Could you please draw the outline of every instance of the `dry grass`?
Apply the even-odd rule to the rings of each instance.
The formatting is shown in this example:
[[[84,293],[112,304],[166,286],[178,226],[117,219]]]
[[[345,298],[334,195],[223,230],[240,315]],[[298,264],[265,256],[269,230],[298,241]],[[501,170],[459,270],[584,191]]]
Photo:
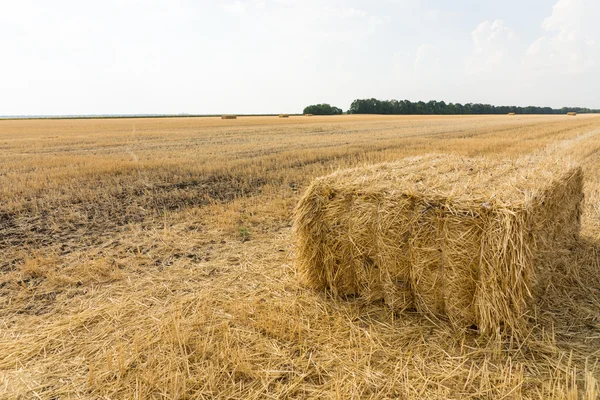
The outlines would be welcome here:
[[[558,116],[518,116],[508,119],[503,116],[451,117],[336,116],[313,119],[246,118],[228,121],[217,118],[50,121],[0,121],[0,394],[0,398],[439,398],[597,398],[600,375],[600,217],[600,118],[588,114],[565,120]],[[543,262],[548,278],[540,282],[538,299],[531,309],[536,322],[525,339],[488,340],[409,311],[400,318],[380,304],[358,299],[337,300],[299,285],[293,263],[295,250],[291,243],[291,212],[311,179],[344,168],[418,155],[428,152],[445,152],[459,155],[513,158],[533,153],[568,156],[583,166],[586,179],[580,243]]]

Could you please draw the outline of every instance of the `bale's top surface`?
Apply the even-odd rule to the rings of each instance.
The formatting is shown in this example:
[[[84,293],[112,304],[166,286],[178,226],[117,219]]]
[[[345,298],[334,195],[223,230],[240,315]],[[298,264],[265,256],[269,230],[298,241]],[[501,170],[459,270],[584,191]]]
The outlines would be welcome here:
[[[521,207],[538,198],[552,185],[567,175],[575,173],[577,169],[572,163],[531,157],[514,160],[497,160],[433,154],[404,159],[400,161],[373,165],[338,171],[330,175],[318,179],[316,183],[324,186],[329,190],[344,192],[357,192],[366,195],[414,196],[453,204],[459,206],[463,204],[471,208],[474,202],[479,202],[485,207]]]

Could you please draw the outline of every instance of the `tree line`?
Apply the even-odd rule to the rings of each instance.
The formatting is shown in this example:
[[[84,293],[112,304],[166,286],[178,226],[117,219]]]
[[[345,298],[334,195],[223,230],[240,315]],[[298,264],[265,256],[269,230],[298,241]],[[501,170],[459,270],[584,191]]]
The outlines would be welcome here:
[[[448,103],[433,100],[426,103],[422,101],[416,102],[412,102],[408,100],[380,100],[373,98],[369,99],[358,99],[353,101],[348,112],[350,114],[391,114],[395,115],[410,114],[422,115],[435,114],[455,115],[456,114],[505,114],[513,112],[517,114],[566,114],[567,112],[588,113],[600,113],[600,110],[578,107],[565,107],[558,109],[547,107],[528,106],[524,107],[516,106],[496,106],[488,104],[472,103],[463,104],[457,103]]]
[[[474,103],[468,103],[464,104],[456,103],[448,103],[432,100],[428,102],[412,102],[408,100],[380,100],[373,98],[369,99],[357,99],[353,101],[347,114],[376,114],[399,115],[434,115],[485,114],[505,114],[509,113],[522,114],[566,114],[567,112],[586,113],[600,113],[600,109],[592,109],[581,107],[563,107],[559,109],[554,109],[550,107],[526,106],[527,107],[515,106],[496,106],[488,104]],[[338,115],[343,113],[343,109],[325,103],[321,104],[310,105],[304,108],[304,114],[323,115]]]

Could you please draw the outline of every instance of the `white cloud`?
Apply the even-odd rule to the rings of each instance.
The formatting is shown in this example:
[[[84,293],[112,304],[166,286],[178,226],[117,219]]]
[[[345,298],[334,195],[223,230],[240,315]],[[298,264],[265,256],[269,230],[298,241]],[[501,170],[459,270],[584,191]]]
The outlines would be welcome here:
[[[452,51],[438,45],[429,43],[424,43],[417,47],[412,65],[412,83],[405,83],[403,89],[406,88],[410,97],[414,100],[421,100],[426,101],[434,99],[450,101],[456,94],[456,87],[459,83],[457,71],[456,58]],[[393,60],[396,64],[402,57]],[[409,91],[412,87],[412,93]]]
[[[485,48],[507,39],[511,40],[515,37],[514,31],[510,28],[505,26],[502,20],[497,19],[491,23],[487,21],[482,22],[471,34],[473,40],[477,51],[483,51]]]
[[[433,71],[433,72],[437,71],[440,66],[440,58],[437,51],[436,47],[429,44],[421,44],[417,49],[415,58],[414,62],[414,66],[415,76],[419,77],[420,76],[427,75],[427,73]]]
[[[369,31],[373,32],[381,26],[388,24],[391,22],[391,17],[387,16],[382,17],[373,15],[372,15],[368,17]]]
[[[596,20],[600,12],[600,3],[596,0],[559,0],[554,6],[551,15],[542,22],[542,29],[547,33],[533,42],[527,50],[525,61],[527,66],[543,74],[557,75],[567,75],[580,74],[598,65],[600,61],[597,38],[600,33],[600,27]]]
[[[238,0],[233,3],[229,4],[223,6],[224,10],[230,13],[236,14],[240,14],[245,12],[246,10],[246,5],[240,1]]]
[[[330,17],[345,18],[363,17],[361,18],[368,17],[368,13],[363,10],[358,9],[354,8],[348,8],[328,7],[324,7],[321,12]]]
[[[474,49],[472,53],[466,60],[465,65],[467,74],[486,73],[491,73],[495,72],[499,69],[504,69],[508,68],[510,63],[514,61],[513,54],[513,44],[516,38],[516,34],[512,28],[506,26],[502,20],[498,19],[492,22],[487,20],[479,24],[475,30],[470,34],[474,45]]]
[[[288,8],[290,8],[296,6],[297,2],[296,0],[272,0],[275,4]]]

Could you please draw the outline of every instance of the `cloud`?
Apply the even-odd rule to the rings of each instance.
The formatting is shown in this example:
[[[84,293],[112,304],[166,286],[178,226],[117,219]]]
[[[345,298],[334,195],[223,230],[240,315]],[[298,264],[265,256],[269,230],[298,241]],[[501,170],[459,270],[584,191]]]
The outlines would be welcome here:
[[[223,7],[225,11],[234,14],[241,14],[245,12],[246,10],[246,6],[245,4],[238,0],[233,3],[225,5]]]
[[[497,19],[491,23],[487,21],[482,22],[471,34],[474,43],[476,47],[476,52],[482,52],[488,47],[495,45],[499,42],[505,41],[506,39],[511,40],[515,37],[514,32],[511,28],[505,26],[502,20]]]
[[[415,58],[414,63],[414,70],[417,77],[421,76],[425,74],[429,71],[439,71],[440,63],[440,58],[437,49],[433,46],[429,44],[421,44],[417,49]]]
[[[597,40],[600,31],[600,27],[595,20],[600,13],[600,3],[596,0],[560,0],[554,5],[551,15],[543,21],[541,27],[546,33],[531,44],[526,53],[525,62],[528,67],[542,73],[548,74],[571,75],[584,73],[593,67],[597,67],[600,62],[599,54],[600,50]]]
[[[342,8],[332,7],[324,7],[322,11],[326,13],[329,17],[348,18],[353,18],[357,17],[362,18],[368,17],[368,13],[366,11],[359,9],[346,7]]]
[[[394,98],[409,99],[413,101],[425,101],[435,99],[449,101],[457,101],[458,95],[464,92],[461,59],[457,57],[454,49],[441,46],[434,42],[420,43],[415,49],[406,48],[393,54],[390,60],[392,72],[390,81],[394,89],[389,97]]]
[[[296,6],[297,1],[295,0],[272,0],[272,2],[276,4],[284,7],[289,8]]]
[[[506,26],[502,20],[498,19],[492,22],[487,20],[479,24],[476,29],[471,32],[471,36],[474,46],[472,53],[466,60],[465,65],[467,74],[488,73],[507,68],[509,64],[514,61],[513,52],[514,42],[516,38],[516,34],[512,28]]]

